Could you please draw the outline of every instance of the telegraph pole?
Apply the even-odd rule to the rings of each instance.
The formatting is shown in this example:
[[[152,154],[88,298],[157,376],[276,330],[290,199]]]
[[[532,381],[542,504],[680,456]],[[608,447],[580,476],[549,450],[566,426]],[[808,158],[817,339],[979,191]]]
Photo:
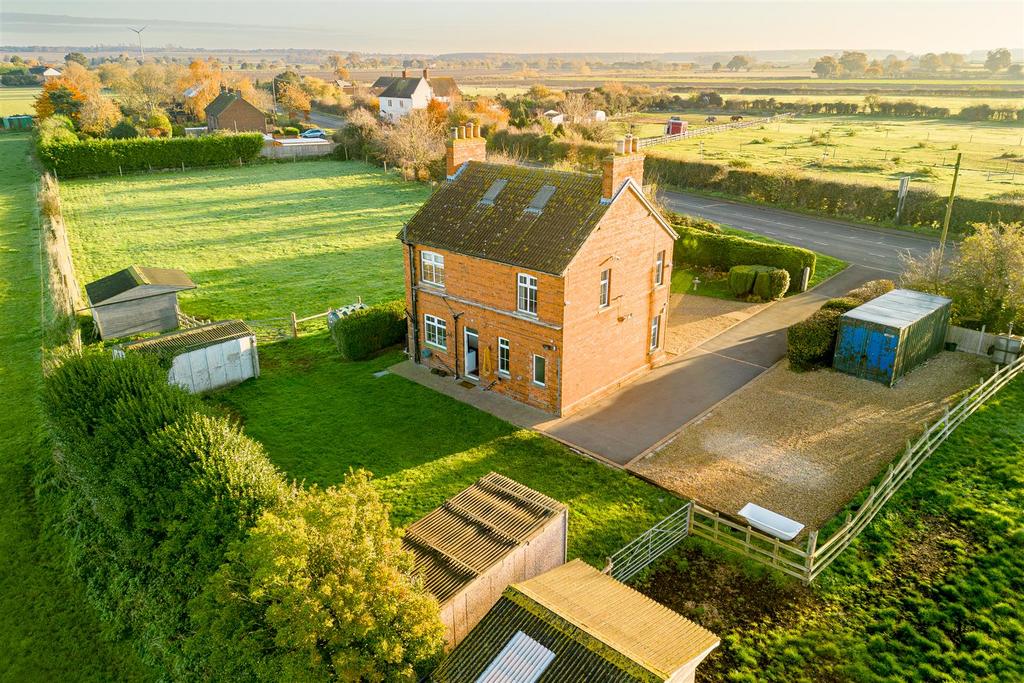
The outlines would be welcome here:
[[[962,156],[962,152],[958,152],[954,169],[954,173],[950,192],[947,204],[940,241],[939,251],[939,255],[936,267],[936,279],[939,276],[943,259],[946,242],[958,178]]]

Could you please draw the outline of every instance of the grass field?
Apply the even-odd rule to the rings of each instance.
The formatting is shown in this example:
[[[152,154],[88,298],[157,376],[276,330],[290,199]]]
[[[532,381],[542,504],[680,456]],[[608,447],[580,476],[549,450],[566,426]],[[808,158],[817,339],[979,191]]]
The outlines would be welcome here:
[[[311,161],[252,166],[62,182],[61,191],[79,282],[83,284],[132,264],[185,269],[199,287],[181,296],[184,311],[203,318],[241,317],[249,320],[286,316],[292,311],[307,315],[362,298],[371,303],[402,295],[402,252],[396,236],[403,224],[430,193],[427,187],[385,175],[377,168],[357,162]]]
[[[0,116],[8,116],[18,114],[34,114],[34,110],[33,105],[35,97],[39,94],[41,88],[31,87],[0,87]]]
[[[1019,124],[986,122],[974,123],[939,120],[880,119],[856,116],[802,116],[763,125],[727,131],[649,148],[652,153],[696,161],[700,159],[812,174],[846,182],[862,182],[896,186],[901,175],[912,175],[912,187],[926,187],[941,193],[948,193],[957,152],[964,153],[957,193],[965,197],[988,198],[1024,191],[1024,129]],[[636,120],[643,125],[640,134],[646,136],[662,129],[655,122],[664,122],[668,114],[648,114]]]
[[[723,645],[704,663],[703,679],[709,681],[1003,681],[1024,680],[1024,545],[1024,379],[1017,379],[968,420],[928,460],[853,545],[822,576],[812,590],[770,574],[702,544],[690,543],[650,578],[643,590],[662,602],[700,620],[723,637]]]
[[[603,466],[533,432],[521,430],[476,409],[398,376],[376,377],[372,374],[404,359],[403,354],[393,350],[366,362],[341,362],[328,336],[324,333],[261,347],[261,378],[215,395],[211,398],[243,421],[247,433],[264,444],[272,460],[292,478],[325,485],[339,482],[351,466],[371,470],[385,499],[392,505],[394,522],[405,526],[491,470],[499,472],[566,503],[570,511],[569,553],[600,567],[607,556],[682,504],[678,499],[623,472]]]
[[[138,662],[126,648],[110,645],[101,637],[99,624],[78,587],[63,573],[60,545],[41,528],[33,491],[33,461],[42,457],[41,416],[35,397],[41,384],[40,349],[40,281],[37,222],[34,209],[36,175],[28,162],[29,136],[20,133],[0,136],[0,232],[0,387],[0,521],[0,682],[144,680]]]
[[[727,273],[709,271],[682,263],[675,263],[673,267],[670,287],[673,293],[691,293],[699,295],[731,300],[736,298],[728,288]],[[816,252],[815,272],[809,281],[809,287],[813,287],[843,270],[848,264],[842,260]],[[783,243],[772,238],[743,230],[722,226],[723,232],[763,243]],[[787,296],[799,293],[792,284]],[[697,287],[692,286],[696,277],[698,280]]]

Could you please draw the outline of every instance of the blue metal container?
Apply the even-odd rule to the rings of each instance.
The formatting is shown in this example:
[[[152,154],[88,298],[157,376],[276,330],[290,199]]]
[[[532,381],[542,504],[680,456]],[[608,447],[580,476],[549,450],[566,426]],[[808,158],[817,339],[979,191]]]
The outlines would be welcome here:
[[[840,319],[839,331],[834,361],[835,369],[849,374],[879,382],[891,386],[912,369],[942,350],[949,322],[951,300],[947,298],[898,288],[844,314]]]

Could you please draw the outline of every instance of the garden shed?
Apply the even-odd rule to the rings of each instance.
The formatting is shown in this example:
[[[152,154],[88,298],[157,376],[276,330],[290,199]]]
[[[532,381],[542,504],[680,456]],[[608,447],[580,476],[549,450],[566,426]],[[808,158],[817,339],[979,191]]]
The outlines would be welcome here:
[[[564,563],[566,556],[567,528],[567,510],[564,505],[511,479],[493,472],[483,477],[407,528],[403,540],[404,545],[414,554],[417,569],[424,577],[425,587],[439,600],[449,648],[457,645],[498,600],[508,585],[534,577]]]
[[[841,317],[834,361],[835,370],[892,386],[902,377],[943,348],[950,317],[951,299],[906,289],[896,289],[849,311]]]
[[[196,285],[185,272],[175,269],[152,268],[133,265],[127,268],[90,283],[85,288],[95,325],[102,339],[115,339],[145,332],[164,332],[179,327],[177,292],[194,289]]]
[[[241,319],[216,322],[126,344],[115,351],[116,355],[128,352],[150,353],[170,359],[171,365],[168,374],[168,383],[181,386],[194,394],[231,385],[259,376],[259,361],[255,334]]]

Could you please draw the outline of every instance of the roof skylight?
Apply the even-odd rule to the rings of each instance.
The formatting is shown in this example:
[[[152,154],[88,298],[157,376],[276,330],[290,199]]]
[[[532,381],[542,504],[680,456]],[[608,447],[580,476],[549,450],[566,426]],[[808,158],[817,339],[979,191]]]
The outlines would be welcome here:
[[[508,183],[508,179],[498,179],[493,182],[483,196],[479,203],[490,206],[493,205],[498,195]]]
[[[536,214],[540,214],[548,202],[556,191],[556,187],[552,185],[543,185],[538,191],[529,204],[525,211]]]

